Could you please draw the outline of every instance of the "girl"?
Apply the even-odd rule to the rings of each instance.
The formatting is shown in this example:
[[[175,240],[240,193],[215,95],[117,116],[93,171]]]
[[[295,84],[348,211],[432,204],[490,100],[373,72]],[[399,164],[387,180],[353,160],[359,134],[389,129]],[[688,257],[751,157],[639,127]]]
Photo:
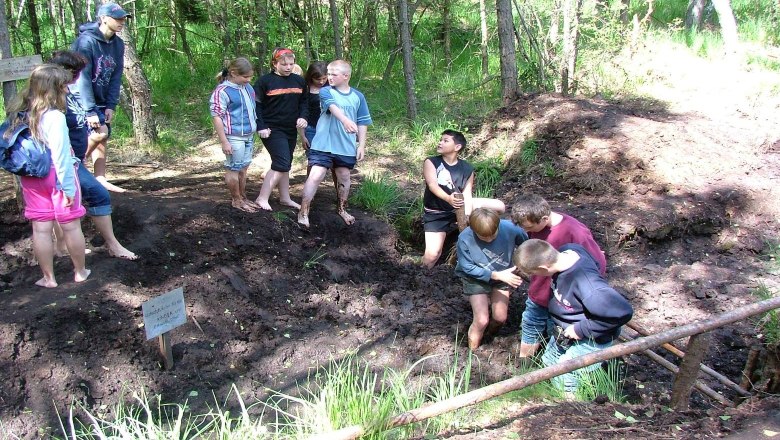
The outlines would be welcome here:
[[[98,231],[104,239],[110,256],[130,260],[138,259],[137,255],[124,247],[117,239],[114,233],[111,215],[112,210],[110,196],[108,191],[85,166],[84,162],[88,145],[94,141],[88,137],[88,127],[86,123],[86,114],[74,85],[82,71],[89,61],[79,52],[64,50],[54,52],[50,63],[60,65],[73,75],[66,98],[67,109],[65,115],[69,133],[70,143],[75,156],[79,159],[77,173],[83,200],[87,206],[87,213],[91,218]],[[57,255],[65,255],[67,251],[61,238],[62,234],[60,229],[55,226],[55,232],[57,236]]]
[[[307,126],[303,129],[297,129],[301,139],[303,148],[308,152],[311,145],[311,141],[316,133],[316,127],[321,113],[319,92],[321,88],[327,84],[327,63],[322,61],[314,61],[308,68],[304,76],[305,81],[308,89],[308,109]]]
[[[272,56],[272,72],[261,77],[256,84],[257,96],[257,128],[262,141],[271,156],[272,164],[264,179],[263,184],[256,202],[262,209],[270,211],[269,198],[274,188],[278,186],[280,203],[299,210],[300,205],[291,200],[289,192],[289,172],[291,168],[293,152],[295,148],[297,129],[306,129],[308,111],[307,107],[308,95],[305,80],[300,76],[291,72],[296,61],[294,54],[290,49],[276,48]]]
[[[231,62],[216,77],[218,85],[210,97],[210,108],[213,122],[225,156],[225,181],[231,197],[233,207],[246,212],[257,212],[259,206],[247,199],[246,192],[247,169],[253,157],[253,137],[257,127],[256,122],[257,116],[255,104],[256,96],[250,82],[254,74],[252,64],[245,58],[237,58]]]
[[[43,287],[52,288],[58,285],[55,277],[53,259],[55,251],[52,232],[55,221],[60,224],[68,251],[73,262],[76,282],[84,282],[92,272],[85,267],[85,240],[82,232],[80,219],[86,212],[82,205],[76,168],[78,162],[71,149],[65,115],[67,87],[73,76],[60,66],[45,64],[35,68],[31,74],[28,84],[8,111],[12,118],[9,131],[22,122],[25,117],[33,138],[45,145],[51,151],[52,165],[49,175],[42,178],[20,176],[23,197],[26,205],[24,216],[31,221],[33,230],[33,250],[44,277],[35,283]]]

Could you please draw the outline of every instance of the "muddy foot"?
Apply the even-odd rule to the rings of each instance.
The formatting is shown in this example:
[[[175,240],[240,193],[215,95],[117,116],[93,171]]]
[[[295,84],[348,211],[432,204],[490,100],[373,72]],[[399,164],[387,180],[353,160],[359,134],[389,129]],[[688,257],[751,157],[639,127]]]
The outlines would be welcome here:
[[[344,210],[345,211],[340,211],[338,214],[344,221],[347,225],[351,225],[355,223],[355,218],[346,211]]]
[[[140,257],[131,251],[121,246],[117,249],[109,249],[109,254],[111,257],[123,259],[132,261],[136,260]]]
[[[233,207],[238,209],[242,211],[252,213],[257,212],[257,209],[246,203],[242,200],[238,200],[240,201],[232,201],[231,204]]]
[[[96,180],[106,189],[109,191],[121,193],[126,192],[126,190],[107,181],[107,179],[103,176],[96,176]]]
[[[261,206],[253,201],[250,200],[245,198],[246,199],[243,199],[245,205],[248,205],[253,208],[257,210],[261,209]]]
[[[296,209],[300,209],[301,205],[291,200],[280,200],[280,204],[281,204],[284,206],[290,207]]]
[[[299,212],[298,215],[298,223],[304,227],[308,229],[310,226],[308,215],[303,214]]]
[[[58,286],[56,280],[44,277],[34,283],[37,285],[43,287],[49,288],[53,288]]]
[[[86,281],[91,273],[91,270],[87,269],[84,269],[83,271],[75,273],[74,280],[76,282],[82,282]]]

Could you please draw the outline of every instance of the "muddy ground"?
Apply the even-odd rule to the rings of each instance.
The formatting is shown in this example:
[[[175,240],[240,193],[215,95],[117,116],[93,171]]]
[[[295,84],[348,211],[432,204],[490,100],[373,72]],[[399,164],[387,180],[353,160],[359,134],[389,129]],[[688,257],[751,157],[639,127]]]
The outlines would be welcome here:
[[[120,240],[142,258],[133,262],[110,258],[89,220],[84,222],[92,276],[82,284],[72,282],[70,260],[60,257],[55,264],[60,287],[49,290],[32,285],[41,276],[31,253],[30,226],[17,216],[8,174],[2,176],[0,283],[0,415],[5,433],[31,439],[58,432],[57,411],[63,415],[72,400],[100,413],[111,407],[127,389],[144,389],[170,402],[187,402],[196,412],[225,399],[234,383],[246,401],[264,398],[268,389],[291,393],[319,365],[357,353],[376,366],[402,369],[426,355],[441,354],[427,362],[426,372],[444,371],[456,349],[455,330],[470,320],[470,308],[447,264],[425,273],[415,263],[422,251],[401,242],[391,226],[353,207],[358,223],[347,228],[334,211],[334,191],[324,184],[316,198],[310,231],[299,229],[294,212],[274,204],[275,213],[242,213],[226,204],[218,160],[186,160],[157,170],[112,168],[115,180],[130,191],[113,195],[115,231]],[[528,169],[514,156],[497,193],[509,206],[524,191],[539,192],[556,208],[588,224],[609,258],[608,278],[635,305],[635,321],[654,332],[707,317],[756,300],[751,291],[762,283],[774,289],[779,281],[765,255],[769,243],[778,241],[778,188],[780,142],[776,101],[745,101],[745,92],[727,81],[710,93],[720,97],[719,104],[677,105],[648,100],[617,102],[563,98],[556,95],[529,95],[496,112],[475,134],[470,147],[489,150],[519,144],[532,136],[538,143],[539,163]],[[757,401],[730,411],[695,392],[689,413],[666,412],[672,375],[639,355],[628,357],[627,404],[518,405],[502,419],[441,435],[446,438],[698,438],[717,437],[748,428],[755,418],[766,420],[775,406]],[[154,341],[145,341],[141,303],[183,286],[189,322],[172,332],[174,370],[162,371]],[[513,297],[509,324],[479,352],[477,382],[490,383],[510,377],[523,300],[522,290]],[[754,323],[748,321],[717,330],[705,363],[738,383],[748,348],[757,341]],[[252,197],[260,186],[259,166],[250,175]],[[304,176],[298,171],[293,180],[293,194],[299,196]],[[639,420],[634,425],[615,418],[616,410]],[[714,382],[707,382],[731,400],[735,394]]]

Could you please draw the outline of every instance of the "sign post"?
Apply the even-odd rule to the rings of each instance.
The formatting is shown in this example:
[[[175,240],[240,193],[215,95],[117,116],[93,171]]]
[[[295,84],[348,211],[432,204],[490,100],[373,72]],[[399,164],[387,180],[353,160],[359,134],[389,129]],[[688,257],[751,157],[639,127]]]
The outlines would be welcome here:
[[[173,358],[169,332],[182,324],[186,323],[186,311],[184,303],[183,288],[180,287],[169,292],[147,301],[142,304],[143,317],[147,341],[158,336],[160,353],[164,361],[164,367],[167,371],[173,368]]]

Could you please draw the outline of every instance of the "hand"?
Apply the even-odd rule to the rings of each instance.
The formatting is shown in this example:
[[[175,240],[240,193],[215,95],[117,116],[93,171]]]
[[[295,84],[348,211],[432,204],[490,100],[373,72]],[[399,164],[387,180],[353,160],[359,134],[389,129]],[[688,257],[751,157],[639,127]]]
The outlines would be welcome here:
[[[264,130],[259,130],[258,133],[261,138],[267,138],[269,137],[271,133],[271,129],[262,129]]]
[[[101,126],[99,118],[96,114],[91,116],[87,116],[86,120],[88,125],[92,128],[98,128]]]
[[[455,196],[455,193],[448,195],[448,203],[454,207],[455,208],[459,208],[463,206],[464,205],[464,201],[462,197],[459,198]]]
[[[303,137],[302,136],[301,141],[302,146],[305,150],[309,150],[311,146],[307,138]]]
[[[356,160],[358,161],[362,161],[364,159],[365,155],[365,146],[359,146],[357,150]]]
[[[224,154],[228,155],[233,153],[232,149],[232,145],[229,143],[223,143],[222,146],[222,150]]]
[[[574,340],[580,340],[581,338],[577,334],[574,328],[574,325],[569,325],[564,331],[564,336]]]
[[[114,115],[114,110],[110,109],[106,109],[105,112],[105,120],[106,124],[108,124],[112,122]]]
[[[357,128],[357,124],[347,118],[344,119],[346,120],[342,121],[341,121],[344,128],[347,133],[357,133],[358,129]]]
[[[65,194],[65,200],[66,198],[65,207],[70,207],[73,205],[74,199],[74,198]]]
[[[308,125],[306,119],[300,118],[298,118],[296,122],[296,128],[298,128],[305,129]]]
[[[505,270],[492,272],[491,277],[492,279],[504,282],[505,283],[514,288],[519,287],[523,282],[522,278],[514,273],[517,267],[513,266]]]

